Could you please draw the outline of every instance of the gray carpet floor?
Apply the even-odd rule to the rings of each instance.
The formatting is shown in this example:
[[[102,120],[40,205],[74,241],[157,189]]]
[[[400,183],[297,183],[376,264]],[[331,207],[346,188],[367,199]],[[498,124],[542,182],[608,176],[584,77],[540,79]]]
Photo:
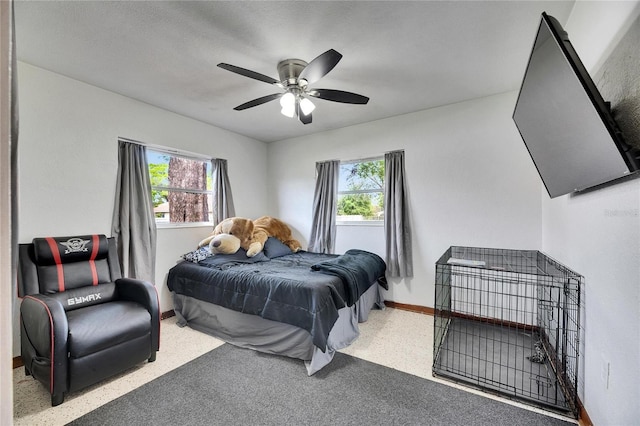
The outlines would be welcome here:
[[[255,352],[226,344],[75,420],[70,425],[137,425],[141,424],[222,425],[326,425],[330,424],[351,425],[509,425],[569,425],[573,424],[477,395],[340,353],[336,354],[333,362],[313,376],[307,377],[304,365],[298,360]]]

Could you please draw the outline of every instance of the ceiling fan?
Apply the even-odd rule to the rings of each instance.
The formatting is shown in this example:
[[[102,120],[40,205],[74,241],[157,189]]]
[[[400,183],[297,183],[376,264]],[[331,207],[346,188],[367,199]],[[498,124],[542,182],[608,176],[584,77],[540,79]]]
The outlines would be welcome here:
[[[280,113],[291,118],[296,117],[304,124],[312,123],[312,111],[316,108],[309,98],[312,97],[335,102],[354,104],[367,104],[370,98],[355,93],[338,90],[326,89],[314,89],[310,87],[334,68],[343,56],[339,53],[331,48],[308,63],[299,59],[287,59],[279,62],[277,68],[280,81],[260,73],[225,63],[218,64],[219,67],[232,72],[276,86],[284,90],[284,93],[277,93],[258,98],[242,104],[233,109],[238,111],[257,106],[279,98],[282,109]]]

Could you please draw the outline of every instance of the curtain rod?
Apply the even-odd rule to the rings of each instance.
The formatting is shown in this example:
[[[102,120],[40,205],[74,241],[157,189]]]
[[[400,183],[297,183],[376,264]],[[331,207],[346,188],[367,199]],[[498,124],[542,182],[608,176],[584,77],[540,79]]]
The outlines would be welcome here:
[[[166,147],[164,146],[147,143],[122,137],[118,137],[118,141],[121,141],[135,144],[144,146],[149,148],[153,150],[165,152],[171,154],[193,157],[201,159],[212,160],[217,158],[209,156],[202,154],[196,153],[184,150]]]

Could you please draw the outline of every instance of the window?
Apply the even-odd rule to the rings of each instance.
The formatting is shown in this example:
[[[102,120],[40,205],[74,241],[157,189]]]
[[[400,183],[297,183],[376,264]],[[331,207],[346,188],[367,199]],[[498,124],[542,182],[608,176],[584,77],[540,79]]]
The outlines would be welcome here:
[[[153,205],[157,224],[183,224],[188,223],[213,224],[212,201],[212,164],[210,160],[177,153],[151,149],[147,149],[147,159],[151,184]]]
[[[337,221],[344,224],[356,222],[381,223],[384,218],[384,168],[385,164],[383,158],[370,159],[346,162],[340,163],[337,209]]]

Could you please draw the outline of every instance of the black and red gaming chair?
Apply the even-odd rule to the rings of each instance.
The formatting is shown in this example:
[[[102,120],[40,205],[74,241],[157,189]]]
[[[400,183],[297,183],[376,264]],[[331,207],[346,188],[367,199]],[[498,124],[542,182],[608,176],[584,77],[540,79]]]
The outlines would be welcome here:
[[[20,308],[21,330],[21,355],[27,375],[31,375],[50,389],[52,406],[61,404],[66,393],[75,391],[108,378],[146,360],[154,362],[159,345],[160,321],[158,297],[155,285],[145,281],[122,278],[114,239],[99,234],[73,237],[35,238],[31,244],[21,244],[19,248],[19,296],[23,298]]]

